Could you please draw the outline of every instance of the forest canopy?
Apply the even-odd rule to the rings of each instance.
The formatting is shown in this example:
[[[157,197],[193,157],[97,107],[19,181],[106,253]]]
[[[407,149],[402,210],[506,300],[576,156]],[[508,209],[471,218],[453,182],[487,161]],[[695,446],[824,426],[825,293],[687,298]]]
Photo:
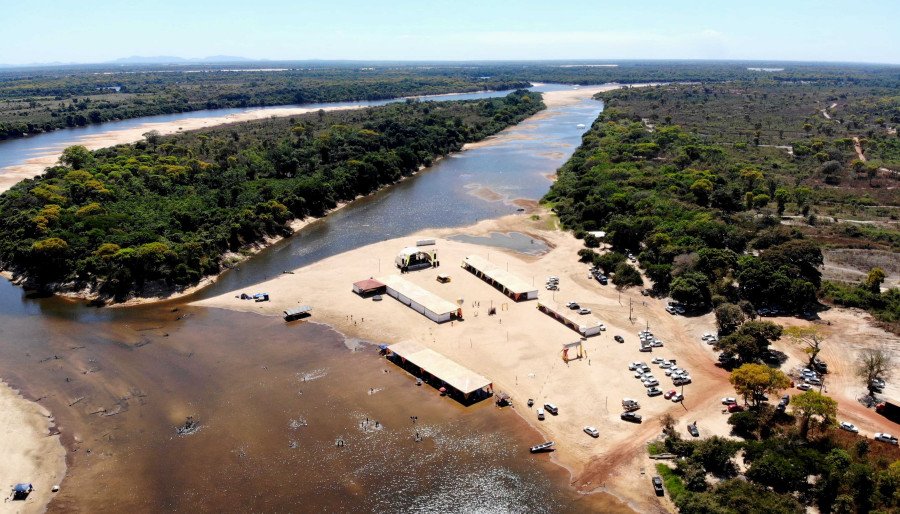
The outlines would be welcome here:
[[[236,124],[165,137],[149,133],[145,141],[90,152],[78,146],[65,149],[59,166],[49,168],[43,176],[22,182],[0,196],[0,264],[34,284],[55,289],[94,287],[100,294],[121,298],[153,281],[178,288],[194,284],[202,277],[220,272],[223,253],[238,251],[266,237],[289,235],[288,221],[309,216],[320,216],[339,202],[376,191],[432,163],[435,158],[460,149],[464,143],[480,140],[543,109],[541,95],[519,89],[505,97],[470,101],[436,102],[411,101],[358,110],[311,113],[307,115]]]

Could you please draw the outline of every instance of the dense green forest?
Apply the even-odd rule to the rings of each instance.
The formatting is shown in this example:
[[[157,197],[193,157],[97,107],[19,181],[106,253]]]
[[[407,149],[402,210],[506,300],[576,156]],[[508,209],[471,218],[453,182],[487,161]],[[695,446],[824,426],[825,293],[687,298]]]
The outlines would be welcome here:
[[[634,253],[659,295],[669,295],[690,309],[701,311],[723,304],[741,304],[745,311],[765,310],[792,313],[815,310],[819,296],[866,308],[895,329],[900,318],[900,296],[896,289],[878,292],[879,285],[829,282],[822,286],[823,247],[859,249],[860,266],[865,266],[864,254],[873,248],[893,253],[900,251],[898,172],[884,166],[895,166],[900,152],[896,111],[897,100],[888,89],[823,86],[733,83],[716,85],[677,85],[619,90],[601,94],[608,107],[583,138],[583,144],[558,174],[559,178],[546,197],[565,226],[580,232],[605,229],[615,254]],[[863,148],[878,160],[862,161],[854,150],[854,134],[861,134]],[[602,264],[611,258],[586,250],[583,257]],[[819,112],[827,106],[835,113],[829,119]]]
[[[502,90],[526,87],[530,84],[522,80],[500,80],[475,76],[427,73],[409,67],[401,70],[311,69],[276,71],[224,71],[213,69],[174,69],[159,70],[139,68],[133,71],[91,72],[17,74],[0,72],[0,140],[62,128],[82,126],[113,120],[221,108],[387,99],[407,96],[490,90]]]
[[[321,215],[341,201],[374,191],[430,164],[435,158],[460,149],[464,143],[482,139],[543,109],[541,95],[521,90],[500,98],[471,101],[435,102],[410,101],[360,110],[311,113],[301,116],[235,124],[166,137],[148,134],[145,141],[89,152],[82,147],[66,148],[59,166],[48,169],[42,177],[21,182],[0,196],[0,265],[33,283],[55,289],[92,287],[101,294],[121,298],[153,282],[179,287],[196,283],[203,276],[219,272],[222,255],[260,241],[266,236],[289,235],[289,220]]]
[[[660,82],[691,82],[756,81],[792,84],[864,85],[869,87],[896,88],[900,82],[900,68],[893,66],[834,64],[684,61],[658,61],[550,62],[421,63],[355,62],[288,62],[242,63],[223,65],[95,65],[0,70],[0,140],[66,127],[81,126],[111,120],[216,108],[263,106],[316,102],[384,99],[415,95],[524,87],[531,81],[577,84]]]

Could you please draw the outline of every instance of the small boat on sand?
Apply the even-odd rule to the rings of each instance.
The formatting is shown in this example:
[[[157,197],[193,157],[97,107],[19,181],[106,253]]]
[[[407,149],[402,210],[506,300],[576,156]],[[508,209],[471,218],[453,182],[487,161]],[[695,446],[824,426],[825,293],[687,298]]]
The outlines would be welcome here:
[[[551,441],[549,441],[531,447],[530,450],[531,453],[537,453],[553,451],[553,447],[555,443]]]

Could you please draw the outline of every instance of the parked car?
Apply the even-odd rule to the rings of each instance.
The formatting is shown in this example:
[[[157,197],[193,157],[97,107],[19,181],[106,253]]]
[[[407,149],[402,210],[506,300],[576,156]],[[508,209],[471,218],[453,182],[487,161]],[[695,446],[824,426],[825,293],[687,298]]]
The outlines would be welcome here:
[[[804,391],[810,390],[811,389],[811,385],[807,383],[804,382],[797,385],[796,386],[797,389]]]
[[[640,409],[640,403],[635,400],[626,398],[622,400],[622,405],[626,412],[629,412]]]
[[[655,387],[648,387],[647,390],[647,395],[651,397],[660,395],[663,393],[662,392],[659,388],[654,386]]]
[[[584,315],[591,314],[591,309],[587,308],[581,308],[577,311],[580,315]]]
[[[663,496],[664,494],[663,482],[660,476],[654,476],[652,479],[653,488],[657,496]]]
[[[650,346],[640,346],[642,347],[638,350],[641,352],[652,352],[652,347]]]
[[[806,379],[806,382],[813,385],[820,385],[822,384],[822,380],[817,377],[811,377]]]
[[[840,421],[839,427],[844,430],[855,433],[858,433],[859,431],[858,427],[851,423],[842,421],[841,423]]]
[[[652,346],[655,347],[662,347],[664,346],[662,341],[658,339],[656,339],[652,342]]]
[[[596,277],[596,280],[602,285],[607,285],[608,283],[608,278],[604,275],[600,275]]]
[[[635,361],[631,363],[630,364],[628,369],[630,370],[634,370],[636,369],[644,366],[644,362]]]
[[[675,395],[671,398],[672,402],[677,403],[682,402],[684,399],[684,395],[679,393]]]
[[[619,416],[622,420],[630,422],[641,423],[643,417],[639,414],[634,412],[624,412]]]
[[[659,367],[663,369],[668,369],[672,367],[672,363],[668,361],[664,360],[661,360],[663,361],[659,363]]]
[[[898,438],[887,433],[874,433],[874,439],[878,441],[885,442],[894,445],[898,445]]]
[[[745,409],[740,405],[736,403],[732,404],[729,404],[727,408],[727,409],[729,413],[741,412]]]
[[[666,312],[673,315],[676,314],[676,310],[675,309],[673,306],[670,305],[665,307]]]
[[[692,437],[699,437],[699,431],[696,425],[696,422],[689,424],[687,426],[688,431]]]
[[[618,342],[619,343],[623,343],[625,342],[623,337],[620,335],[616,335],[615,337],[614,335],[614,340]]]
[[[643,381],[643,385],[646,387],[654,387],[659,385],[659,383],[657,379],[651,377],[650,379],[647,379]]]
[[[554,284],[548,284],[546,287],[547,290],[555,291],[559,290],[558,286]]]
[[[573,301],[566,304],[566,305],[569,309],[576,310],[580,308],[580,305],[577,303]]]
[[[664,398],[666,399],[670,399],[677,394],[677,390],[673,389],[668,391],[664,394]]]
[[[544,404],[544,409],[545,410],[555,416],[558,415],[558,407],[553,404],[549,403]]]
[[[673,380],[673,385],[677,386],[690,384],[692,381],[690,376],[681,376],[674,379]]]
[[[590,426],[586,426],[583,430],[584,432],[592,437],[597,438],[600,436],[599,431],[594,427]]]
[[[536,411],[538,420],[544,420],[545,418],[545,412],[543,408],[537,408]]]
[[[736,404],[737,402],[736,398],[732,397],[726,397],[722,398],[721,403],[724,405]]]

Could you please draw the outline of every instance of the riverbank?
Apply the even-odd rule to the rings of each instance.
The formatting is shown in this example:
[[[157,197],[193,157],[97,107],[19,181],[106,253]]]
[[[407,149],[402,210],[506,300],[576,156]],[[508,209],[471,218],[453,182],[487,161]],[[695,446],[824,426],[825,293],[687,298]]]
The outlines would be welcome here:
[[[578,262],[577,252],[583,244],[569,233],[557,229],[554,217],[540,208],[534,216],[512,215],[457,229],[424,230],[410,236],[377,243],[300,268],[287,275],[201,301],[195,304],[279,317],[283,310],[305,303],[313,306],[312,320],[327,323],[349,337],[390,344],[411,338],[492,380],[495,390],[509,393],[523,418],[558,446],[552,459],[570,471],[573,486],[580,492],[604,492],[616,496],[637,512],[656,512],[674,509],[667,499],[660,503],[649,482],[655,463],[646,456],[646,444],[660,436],[659,417],[669,413],[677,419],[677,429],[687,438],[687,423],[696,422],[702,436],[730,436],[728,416],[722,412],[720,397],[735,396],[726,371],[715,366],[717,354],[699,339],[702,334],[716,331],[713,314],[696,317],[672,316],[666,312],[664,300],[641,296],[636,288],[620,291],[611,286],[601,286],[587,276],[587,266]],[[376,303],[351,293],[351,282],[371,277],[378,278],[397,273],[392,261],[399,250],[419,239],[435,239],[441,267],[403,275],[408,280],[450,301],[463,299],[464,320],[439,325],[388,296]],[[464,256],[479,255],[536,285],[542,301],[575,301],[591,310],[608,327],[605,332],[584,342],[586,357],[566,363],[561,359],[562,344],[579,340],[576,333],[538,310],[534,301],[516,303],[458,266]],[[693,376],[693,383],[682,388],[686,399],[677,405],[660,397],[648,398],[642,385],[627,371],[628,363],[661,356],[674,359]],[[534,256],[499,248],[447,239],[460,234],[479,237],[512,232],[523,233],[547,246],[547,253]],[[885,430],[873,412],[861,413],[851,401],[841,401],[840,414],[850,416],[865,430]],[[637,398],[645,421],[638,426],[619,420],[621,398]],[[665,344],[651,354],[639,353],[636,332],[647,327]],[[538,422],[532,409],[523,408],[530,397],[538,406],[546,402],[557,404],[561,413]],[[260,304],[236,299],[236,295],[266,290],[272,301]],[[546,291],[542,284],[547,276],[560,276],[560,292]],[[582,433],[585,426],[598,427],[602,436],[595,440]],[[857,331],[856,344],[864,344],[871,331]],[[445,285],[435,281],[438,273],[449,274],[452,280]],[[841,309],[823,314],[823,318],[843,319]],[[673,388],[658,370],[662,390]],[[624,345],[613,341],[614,334],[624,336]],[[852,380],[852,373],[842,371],[843,380]],[[496,315],[488,315],[491,307],[498,309]]]
[[[4,382],[0,381],[0,463],[0,485],[3,489],[2,493],[6,499],[13,485],[19,483],[31,483],[35,489],[24,501],[4,501],[0,507],[0,513],[35,513],[44,512],[53,495],[52,486],[61,484],[66,472],[66,453],[55,426],[55,421],[49,412],[37,403],[26,400],[16,391]]]
[[[646,300],[633,289],[620,293],[611,287],[602,287],[586,277],[586,267],[576,257],[582,243],[568,233],[557,230],[555,221],[546,211],[537,210],[536,219],[523,214],[485,221],[463,229],[426,230],[403,238],[378,243],[332,257],[252,287],[196,302],[200,305],[278,316],[284,310],[303,303],[313,305],[313,320],[327,323],[349,337],[389,343],[412,338],[493,380],[495,390],[510,393],[520,415],[548,439],[558,442],[554,460],[570,471],[574,485],[581,492],[605,492],[617,496],[638,512],[654,512],[663,509],[650,487],[644,445],[659,434],[657,418],[667,411],[681,417],[682,406],[659,398],[647,400],[640,384],[632,379],[626,363],[642,359],[633,334],[647,323],[673,347],[690,346],[691,339],[711,329],[712,319],[697,321],[669,316],[660,300]],[[389,297],[380,303],[365,300],[350,292],[352,281],[397,273],[392,262],[398,250],[422,238],[435,238],[442,267],[404,275],[406,279],[449,300],[463,299],[464,321],[438,325]],[[586,358],[565,364],[561,358],[561,345],[579,339],[576,333],[536,309],[536,302],[515,303],[458,266],[464,255],[477,254],[536,284],[544,300],[577,301],[588,308],[608,326],[606,332],[585,342]],[[521,232],[545,243],[549,251],[541,256],[531,256],[476,244],[447,240],[452,235],[486,236],[495,233]],[[687,386],[688,396],[697,388],[696,401],[707,404],[728,385],[726,375],[709,363],[711,370],[689,365],[697,385]],[[620,421],[618,404],[624,396],[642,399],[645,424],[633,425]],[[560,415],[539,423],[532,410],[524,407],[528,397],[540,404],[551,402],[559,407]],[[268,291],[272,301],[265,303],[246,302],[235,298],[241,292]],[[561,277],[560,293],[546,292],[541,284],[550,274]],[[583,426],[597,426],[603,435],[597,441],[582,433]],[[692,357],[684,351],[665,352],[688,364]],[[636,303],[634,324],[628,320],[628,299]],[[438,272],[452,276],[450,284],[439,284],[435,279]],[[629,344],[621,345],[611,339],[614,334],[624,334]],[[611,475],[596,476],[598,469],[611,471]],[[490,307],[497,308],[497,316],[487,315]]]

